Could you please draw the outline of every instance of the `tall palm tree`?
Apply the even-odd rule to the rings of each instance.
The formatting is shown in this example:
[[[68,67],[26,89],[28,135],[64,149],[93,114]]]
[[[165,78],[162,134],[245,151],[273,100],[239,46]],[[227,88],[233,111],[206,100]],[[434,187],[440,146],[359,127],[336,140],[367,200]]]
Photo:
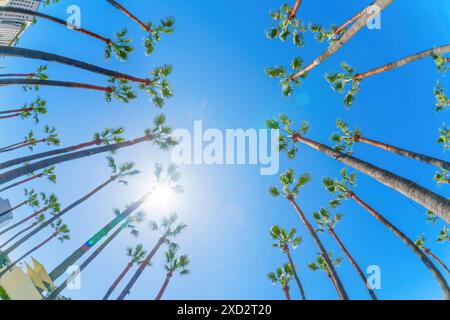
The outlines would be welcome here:
[[[272,120],[267,121],[267,126],[272,129],[281,129],[280,144],[280,149],[286,152],[290,158],[294,158],[298,152],[298,148],[297,144],[300,143],[318,151],[367,175],[402,194],[433,212],[445,221],[450,222],[450,201],[443,197],[407,179],[401,177],[357,158],[340,152],[320,143],[305,137],[310,125],[306,123],[302,123],[300,130],[296,131],[292,129],[292,121],[284,115],[280,115],[280,121]]]
[[[0,213],[0,217],[1,217],[19,209],[26,205],[27,205],[32,208],[35,208],[39,206],[38,194],[33,190],[35,189],[25,189],[24,192],[26,198],[27,199],[22,202],[8,210]]]
[[[344,287],[330,259],[328,259],[327,251],[318,236],[315,230],[295,200],[301,188],[309,182],[311,178],[308,174],[304,174],[297,179],[293,169],[289,169],[279,177],[282,185],[282,192],[276,187],[271,187],[270,190],[271,195],[275,197],[284,196],[294,208],[316,244],[319,250],[324,257],[330,271],[330,274],[337,287],[341,299],[348,300],[348,296]]]
[[[277,38],[284,42],[291,36],[294,45],[298,47],[302,47],[304,45],[303,34],[306,30],[301,20],[295,17],[296,15],[301,3],[301,0],[296,0],[296,2],[292,8],[287,4],[283,4],[281,8],[276,11],[269,13],[276,24],[268,30],[266,34],[268,39],[273,39]]]
[[[23,141],[0,148],[0,153],[8,152],[27,147],[32,151],[36,145],[41,143],[45,143],[49,146],[57,146],[61,144],[58,133],[56,132],[56,128],[46,125],[44,128],[45,137],[40,139],[36,138],[34,132],[30,131],[25,137]]]
[[[296,236],[296,229],[292,229],[288,232],[284,229],[279,226],[273,226],[270,231],[271,238],[277,242],[273,244],[273,248],[280,248],[287,257],[295,280],[300,291],[302,301],[306,299],[305,293],[292,258],[290,250],[290,244],[294,250],[302,241],[301,238]]]
[[[93,155],[108,152],[112,152],[126,147],[133,146],[140,143],[147,142],[151,142],[163,150],[166,150],[170,147],[177,144],[173,137],[171,128],[165,125],[166,117],[162,114],[155,118],[153,128],[146,130],[144,136],[134,139],[98,147],[80,151],[73,152],[46,159],[11,170],[4,173],[0,174],[0,185],[38,170],[42,169],[61,163],[86,157],[93,156]]]
[[[321,208],[319,211],[314,213],[313,216],[315,220],[319,227],[317,230],[319,232],[323,232],[328,231],[335,240],[340,248],[344,253],[347,258],[351,264],[357,272],[364,285],[367,289],[369,294],[373,300],[378,300],[376,295],[370,285],[368,284],[367,279],[364,273],[359,265],[350,253],[337,234],[335,230],[336,224],[342,219],[342,215],[338,214],[331,216],[330,212],[325,208]]]
[[[286,264],[281,267],[277,267],[276,272],[270,272],[267,276],[270,281],[274,284],[278,283],[279,284],[280,284],[287,300],[291,300],[290,291],[290,281],[291,283],[293,277],[293,273],[290,264]]]
[[[109,145],[115,143],[124,142],[125,140],[122,136],[124,132],[124,128],[120,127],[115,128],[105,128],[103,131],[95,133],[93,139],[82,143],[59,149],[40,153],[18,158],[17,158],[0,163],[0,169],[5,169],[17,165],[23,164],[31,161],[61,154],[63,154],[79,150],[85,148],[93,146]]]
[[[450,274],[450,270],[441,259],[431,252],[431,251],[432,250],[425,246],[425,244],[426,240],[424,235],[422,234],[423,235],[419,236],[415,243],[420,249],[435,260],[446,272]]]
[[[79,267],[77,271],[71,275],[60,285],[49,294],[46,298],[46,300],[53,300],[57,298],[73,279],[77,277],[81,271],[85,270],[90,263],[101,254],[108,245],[124,230],[128,228],[131,229],[130,232],[133,236],[138,237],[138,232],[135,225],[132,223],[139,223],[144,220],[145,214],[140,212],[133,216],[129,217],[109,236],[105,240]],[[119,209],[115,209],[114,213],[116,217],[120,216],[121,212]]]
[[[323,178],[323,183],[326,189],[331,193],[336,194],[337,198],[330,202],[331,207],[335,208],[344,200],[351,199],[353,200],[368,212],[394,234],[414,252],[429,270],[441,287],[445,299],[450,299],[450,288],[447,282],[438,269],[422,250],[406,235],[395,226],[388,220],[359,197],[355,193],[352,189],[356,184],[356,173],[352,173],[348,174],[346,169],[342,169],[340,173],[342,178],[341,180],[328,178]]]
[[[339,296],[339,290],[336,283],[333,278],[331,274],[329,266],[326,261],[327,259],[331,261],[333,266],[337,267],[341,265],[342,259],[341,257],[338,257],[334,260],[333,260],[331,252],[327,252],[325,256],[321,254],[318,254],[316,258],[316,262],[312,262],[308,264],[308,268],[309,267],[311,271],[315,271],[320,270],[326,273],[327,277],[329,278],[336,290]]]
[[[160,301],[169,283],[172,278],[174,273],[178,272],[182,276],[189,274],[189,270],[188,267],[190,263],[189,257],[186,255],[177,256],[177,248],[172,247],[165,253],[166,259],[165,270],[167,271],[166,278],[162,286],[155,299]]]
[[[132,162],[128,162],[118,165],[112,157],[107,157],[108,165],[112,171],[110,177],[87,194],[70,205],[62,210],[52,215],[52,217],[48,220],[39,225],[39,227],[34,230],[23,237],[4,251],[7,254],[9,254],[32,237],[57,220],[61,218],[70,211],[86,201],[105,188],[110,184],[116,181],[123,184],[127,185],[127,178],[132,177],[140,173],[135,168],[135,164]]]
[[[149,225],[153,231],[158,231],[162,234],[159,239],[153,248],[149,253],[145,259],[140,265],[138,269],[123,290],[117,299],[118,300],[123,300],[127,296],[134,285],[142,274],[146,267],[151,263],[152,259],[157,252],[164,243],[175,249],[176,245],[171,240],[176,237],[186,228],[185,224],[177,222],[177,216],[175,213],[167,217],[163,218],[161,224],[154,222],[150,222]]]
[[[133,51],[133,47],[129,45],[132,40],[125,38],[127,31],[125,28],[123,31],[116,33],[116,40],[114,41],[108,38],[102,36],[96,33],[81,27],[73,25],[65,20],[49,15],[36,11],[29,10],[20,8],[10,7],[1,7],[0,12],[7,12],[37,17],[68,27],[68,29],[81,33],[101,41],[106,44],[105,53],[105,58],[109,59],[113,52],[119,60],[123,61],[127,59],[129,54]]]
[[[146,249],[145,251],[142,244],[138,244],[134,249],[131,246],[127,247],[127,255],[130,259],[129,263],[128,263],[124,269],[120,274],[117,279],[116,279],[103,298],[103,300],[108,300],[110,296],[117,286],[128,273],[135,264],[137,265],[142,264],[147,253]]]
[[[48,167],[41,172],[37,174],[32,172],[30,172],[31,176],[25,179],[19,181],[7,186],[0,189],[0,193],[5,191],[24,184],[32,181],[37,179],[46,178],[49,182],[53,183],[57,183],[56,182],[57,177],[55,173],[56,169],[55,167]]]
[[[39,117],[47,113],[46,105],[46,101],[38,97],[35,101],[28,104],[26,104],[22,107],[17,109],[12,109],[8,110],[0,111],[0,119],[6,119],[17,118],[26,119],[32,117],[37,124],[39,121]]]
[[[19,262],[28,256],[41,248],[47,244],[54,239],[58,239],[61,243],[70,239],[69,232],[70,234],[70,229],[61,221],[63,220],[59,220],[52,225],[54,232],[50,236],[33,248],[24,254],[14,262],[8,265],[5,269],[0,272],[0,278],[4,275],[13,267]]]

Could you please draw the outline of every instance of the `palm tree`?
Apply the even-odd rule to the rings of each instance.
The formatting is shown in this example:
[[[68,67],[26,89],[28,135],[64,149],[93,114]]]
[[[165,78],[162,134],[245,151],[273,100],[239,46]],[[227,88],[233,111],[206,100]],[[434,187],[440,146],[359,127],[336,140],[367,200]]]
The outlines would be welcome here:
[[[49,15],[39,12],[20,8],[8,7],[1,7],[0,12],[8,12],[27,15],[37,17],[68,27],[68,29],[81,33],[101,41],[106,44],[105,53],[105,58],[108,59],[110,58],[112,51],[119,60],[123,61],[127,59],[129,54],[133,52],[133,48],[130,44],[131,40],[125,38],[127,31],[126,29],[120,32],[116,33],[116,40],[114,41],[108,38],[102,36],[89,30],[74,25],[62,19]]]
[[[92,146],[111,145],[109,144],[124,142],[125,140],[122,135],[124,132],[124,128],[119,127],[117,128],[106,128],[102,131],[94,134],[93,140],[92,140],[68,147],[50,151],[40,153],[14,159],[6,161],[0,164],[0,169],[5,169],[17,165],[23,164],[31,161],[61,154],[67,153]]]
[[[444,226],[440,232],[439,236],[437,240],[437,242],[442,243],[449,241],[450,241],[450,235],[448,226]]]
[[[127,296],[134,285],[142,274],[146,267],[150,264],[152,259],[157,252],[164,243],[170,246],[168,247],[176,248],[176,244],[172,243],[172,238],[176,237],[186,228],[185,224],[177,222],[177,215],[174,213],[167,217],[163,218],[161,224],[152,221],[148,224],[153,231],[158,231],[162,234],[159,239],[153,248],[149,253],[144,261],[140,265],[138,269],[123,290],[117,299],[118,300],[123,300]]]
[[[0,111],[0,119],[6,119],[17,118],[26,119],[32,117],[37,124],[39,121],[39,116],[47,113],[46,105],[46,101],[38,97],[33,103],[25,104],[22,108]]]
[[[297,12],[301,3],[301,0],[296,0],[296,2],[292,8],[287,4],[282,5],[282,7],[276,11],[269,13],[276,24],[276,25],[269,29],[266,34],[268,39],[273,39],[278,38],[283,42],[289,38],[292,34],[292,40],[294,45],[298,47],[302,47],[304,45],[303,34],[306,30],[306,29],[303,25],[301,20],[296,17]]]
[[[19,262],[28,256],[44,246],[48,243],[53,239],[57,238],[61,242],[63,242],[70,239],[69,232],[70,234],[70,229],[61,221],[63,220],[59,220],[52,225],[54,231],[51,236],[47,238],[39,244],[24,254],[14,262],[9,265],[3,270],[0,273],[0,278],[5,274],[13,267]]]
[[[186,255],[182,255],[177,257],[177,248],[172,247],[165,253],[166,259],[165,270],[167,271],[166,278],[160,290],[155,299],[160,301],[169,283],[172,278],[174,273],[179,272],[181,276],[189,274],[188,267],[190,263],[189,257]]]
[[[364,285],[367,289],[372,300],[378,300],[373,290],[368,283],[366,277],[364,273],[359,265],[350,253],[339,237],[336,233],[335,228],[336,224],[342,219],[342,215],[338,214],[332,216],[326,208],[321,208],[319,211],[314,213],[313,216],[315,220],[319,227],[316,231],[321,232],[328,231],[336,241],[338,245],[354,268],[357,272]]]
[[[151,142],[163,150],[166,150],[177,143],[172,136],[172,132],[171,128],[165,125],[165,116],[161,114],[161,115],[155,118],[153,128],[146,130],[144,136],[134,139],[80,151],[69,153],[22,166],[16,169],[11,170],[4,173],[0,174],[0,185],[35,171],[49,167],[57,164],[98,154],[108,152],[113,152],[120,149],[145,142]]]
[[[57,146],[61,144],[61,142],[56,131],[56,128],[46,125],[44,128],[44,132],[46,136],[43,138],[37,139],[33,131],[30,131],[24,139],[23,141],[1,148],[0,149],[0,153],[8,152],[27,147],[32,151],[36,145],[41,143],[45,143],[49,146]]]
[[[280,115],[280,122],[273,120],[266,121],[267,126],[272,129],[281,129],[282,133],[280,137],[280,149],[286,152],[290,158],[294,158],[298,151],[297,143],[301,143],[312,148],[371,177],[385,185],[395,190],[423,206],[427,209],[436,214],[445,221],[450,222],[450,201],[443,197],[407,179],[401,177],[364,161],[346,154],[342,153],[316,141],[306,138],[305,135],[308,132],[309,126],[306,122],[302,123],[300,130],[296,131],[292,129],[292,121],[284,115]]]
[[[26,205],[30,206],[32,208],[38,207],[39,205],[38,194],[33,190],[35,189],[25,189],[24,191],[26,199],[26,200],[8,210],[4,212],[0,213],[0,217],[1,217],[21,208]]]
[[[331,207],[334,208],[338,206],[343,200],[352,199],[368,212],[394,234],[414,252],[425,265],[434,277],[441,287],[444,295],[444,299],[450,299],[450,289],[445,279],[438,269],[426,255],[412,240],[378,212],[356,195],[352,189],[356,184],[356,173],[352,173],[348,174],[346,169],[344,169],[340,172],[342,180],[327,178],[322,179],[325,187],[329,192],[337,195],[337,198],[330,202]]]
[[[53,183],[57,183],[56,182],[57,177],[55,173],[56,169],[55,167],[49,167],[45,169],[40,173],[36,174],[32,172],[30,172],[31,176],[30,177],[17,182],[0,189],[0,193],[18,186],[32,181],[37,179],[46,178],[49,182]]]
[[[425,155],[410,151],[367,138],[362,136],[362,131],[359,129],[352,130],[347,124],[340,119],[335,122],[337,127],[342,133],[334,133],[330,139],[337,144],[333,148],[342,153],[352,154],[353,150],[352,148],[355,143],[364,143],[390,152],[402,156],[415,160],[424,162],[434,166],[448,170],[450,170],[450,162],[435,158]]]
[[[143,263],[144,259],[147,254],[147,251],[143,249],[143,245],[142,244],[138,244],[134,249],[131,247],[127,247],[127,256],[131,258],[129,262],[126,266],[124,270],[120,273],[119,277],[116,279],[103,298],[103,300],[108,300],[108,299],[117,286],[128,273],[135,264],[138,265],[142,263]]]
[[[135,168],[135,164],[132,162],[128,162],[118,165],[112,157],[107,157],[108,165],[112,172],[109,178],[102,183],[87,194],[70,205],[62,210],[52,215],[52,218],[46,221],[39,225],[39,227],[34,230],[26,235],[4,251],[7,254],[9,254],[32,237],[54,222],[62,217],[70,211],[86,201],[102,190],[110,184],[116,181],[125,185],[127,185],[127,178],[132,177],[140,173]]]
[[[444,152],[445,151],[450,150],[450,127],[449,129],[445,123],[442,128],[439,129],[440,135],[437,141],[438,143],[443,145]]]
[[[270,272],[267,276],[270,281],[274,284],[279,283],[281,286],[286,298],[286,300],[291,300],[290,291],[290,281],[291,283],[293,277],[293,273],[290,264],[286,264],[281,267],[277,267],[276,272]]]
[[[422,234],[423,235],[419,236],[415,243],[420,249],[435,260],[446,272],[450,274],[450,269],[446,266],[442,260],[438,258],[435,254],[431,252],[431,249],[427,248],[425,245],[426,240],[424,235]]]
[[[290,244],[294,250],[302,241],[301,237],[296,237],[296,229],[292,229],[288,232],[284,229],[279,226],[273,226],[270,231],[271,238],[277,242],[273,244],[273,248],[280,248],[285,255],[287,256],[292,273],[300,291],[301,296],[302,300],[306,300],[306,298],[304,290],[296,270],[296,268],[291,255],[290,248]]]
[[[321,254],[318,254],[316,258],[316,262],[309,263],[308,266],[309,267],[311,271],[315,271],[320,270],[326,273],[327,277],[329,278],[336,290],[339,296],[339,291],[336,283],[331,275],[329,266],[326,261],[327,259],[331,261],[333,266],[337,266],[337,267],[341,265],[342,259],[343,258],[339,257],[334,260],[333,260],[331,252],[328,252],[325,256]]]
[[[284,196],[294,208],[316,244],[319,250],[322,254],[328,266],[332,278],[337,287],[341,299],[348,300],[348,296],[338,274],[337,273],[331,261],[326,254],[327,252],[313,227],[295,200],[301,188],[309,182],[311,178],[308,174],[304,174],[297,179],[293,169],[289,169],[279,177],[282,185],[282,189],[281,193],[277,187],[271,187],[269,191],[273,197],[279,197],[283,193]]]
[[[135,237],[139,236],[135,225],[132,223],[140,223],[144,220],[145,214],[140,212],[133,216],[129,217],[96,249],[79,267],[77,271],[70,276],[59,286],[50,293],[46,298],[46,300],[53,300],[57,298],[60,294],[74,278],[78,276],[80,272],[84,270],[94,259],[98,257],[111,242],[124,230],[128,228],[130,229],[130,233]],[[115,209],[114,213],[116,217],[120,216],[121,212],[119,209]]]

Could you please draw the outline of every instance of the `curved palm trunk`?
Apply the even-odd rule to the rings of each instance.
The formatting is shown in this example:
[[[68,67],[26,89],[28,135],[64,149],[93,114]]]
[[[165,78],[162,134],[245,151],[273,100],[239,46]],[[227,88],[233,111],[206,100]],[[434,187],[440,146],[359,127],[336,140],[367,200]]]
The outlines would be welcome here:
[[[45,86],[60,87],[81,89],[85,89],[105,92],[112,93],[113,89],[110,87],[105,87],[94,85],[82,83],[75,82],[61,81],[48,80],[32,79],[9,78],[5,79],[0,79],[0,86],[22,85],[23,86]]]
[[[117,299],[118,300],[124,300],[124,299],[130,292],[130,291],[145,269],[150,263],[152,258],[157,252],[161,246],[161,245],[167,240],[163,237],[158,240],[158,241],[155,246],[145,259],[140,265],[138,269],[133,276],[121,293]]]
[[[293,80],[298,78],[309,72],[318,66],[342,48],[344,44],[352,38],[366,25],[368,20],[372,14],[368,11],[370,10],[366,10],[357,21],[344,33],[340,39],[332,43],[327,50],[314,60],[312,63],[291,76],[292,81]],[[387,8],[394,0],[376,0],[372,5],[378,6],[381,11]]]
[[[436,55],[442,54],[450,52],[450,45],[444,45],[439,47],[438,47],[411,55],[394,62],[388,64],[371,70],[362,74],[358,74],[354,76],[355,80],[361,80],[368,77],[372,76],[376,74],[384,73],[403,66],[412,62],[420,60],[431,56]]]
[[[450,170],[450,162],[424,155],[387,144],[374,140],[358,136],[359,137],[355,137],[355,142],[361,142],[384,150],[405,157],[415,160],[424,162],[434,166],[448,170]]]
[[[448,267],[444,264],[442,260],[440,260],[437,256],[432,253],[430,249],[426,248],[425,247],[424,252],[433,258],[446,272],[450,274],[450,271]]]
[[[367,211],[379,221],[388,229],[393,233],[413,251],[425,265],[437,281],[441,287],[445,299],[450,301],[450,288],[447,283],[447,282],[438,269],[422,250],[410,239],[402,232],[398,229],[385,218],[366,203],[355,194],[352,191],[349,195],[350,198],[354,200],[362,207]]]
[[[0,273],[0,277],[1,277],[5,274],[11,269],[19,262],[31,254],[44,246],[59,235],[60,232],[55,232],[49,237],[38,245],[33,248],[24,254],[14,262],[12,263],[6,268],[2,271]]]
[[[1,217],[10,213],[22,207],[27,204],[28,204],[28,201],[23,201],[23,202],[16,206],[4,212],[0,213],[0,217]]]
[[[306,300],[306,298],[304,290],[300,280],[294,263],[288,246],[284,250],[288,258],[289,263],[291,268],[293,272],[294,278],[299,288],[302,300]]]
[[[282,289],[285,295],[286,299],[287,300],[291,300],[290,291],[290,290],[289,286],[284,286]]]
[[[0,175],[0,185],[8,182],[15,179],[19,178],[21,176],[29,174],[38,170],[53,166],[57,164],[69,161],[91,156],[97,154],[103,153],[110,152],[123,148],[131,146],[144,142],[153,140],[153,135],[147,135],[142,137],[135,139],[113,144],[89,149],[70,153],[50,158],[34,163],[23,166],[16,169],[11,170]]]
[[[35,217],[36,217],[45,212],[49,209],[48,208],[44,208],[32,214],[25,218],[13,225],[8,228],[1,231],[0,234],[1,235],[2,235],[14,229],[19,226]]]
[[[336,29],[335,34],[336,35],[338,35],[348,27],[346,26],[348,26],[356,21],[361,18],[364,13],[366,12],[367,8],[366,8],[360,12],[353,17],[346,21],[346,22]]]
[[[288,199],[293,206],[297,212],[304,225],[305,225],[316,244],[327,265],[332,279],[334,284],[336,285],[336,289],[339,295],[342,300],[348,300],[349,298],[340,279],[340,278],[335,269],[333,264],[328,255],[328,252],[323,245],[314,229],[300,208],[294,199]]]
[[[330,157],[355,169],[373,178],[383,184],[395,190],[418,203],[437,215],[450,224],[450,201],[443,197],[411,181],[359,159],[346,154],[341,153],[327,146],[296,134],[294,141],[300,142]]]
[[[134,203],[130,206],[123,212],[104,227],[92,237],[84,244],[80,248],[76,250],[67,258],[61,263],[49,274],[50,278],[54,281],[64,274],[68,267],[74,264],[96,244],[109,233],[109,232],[126,219],[136,210],[143,204],[147,201],[151,194],[151,192],[145,194],[141,199]]]
[[[45,300],[52,300],[56,299],[59,295],[67,286],[71,282],[102,252],[125,228],[127,224],[123,224],[123,225],[116,229],[116,231],[109,236],[81,265],[77,271],[77,272],[69,276],[58,288],[51,292],[51,294]]]
[[[50,219],[42,223],[34,230],[23,237],[3,252],[7,255],[9,254],[32,237],[61,217],[67,213],[93,196],[112,182],[112,177],[97,187],[90,192],[67,207],[55,215]]]
[[[152,31],[150,27],[138,18],[128,10],[117,2],[118,1],[109,0],[105,0],[119,10],[135,22],[143,28],[146,32],[150,32]]]
[[[294,5],[291,10],[289,14],[289,19],[291,20],[295,19],[296,16],[300,6],[302,2],[302,0],[296,0]]]
[[[365,275],[359,265],[349,252],[338,236],[335,232],[334,229],[330,229],[329,231],[338,244],[338,245],[344,253],[347,258],[355,269],[368,291],[370,296],[371,296],[372,300],[378,300],[378,299],[374,292],[372,288],[368,285],[366,276]]]
[[[170,271],[168,274],[167,272],[166,278],[162,286],[155,299],[156,300],[161,300],[162,297],[171,279],[173,274]]]
[[[150,84],[152,80],[141,78],[135,77],[130,75],[107,69],[87,63],[77,60],[54,54],[36,50],[21,48],[4,46],[0,46],[0,56],[9,56],[27,58],[52,62],[54,62],[67,65],[95,73],[119,79],[122,79],[145,84]]]
[[[12,237],[6,241],[6,242],[1,245],[0,244],[0,249],[1,249],[7,245],[15,239],[24,233],[30,230],[36,226],[37,224],[36,222],[34,223],[28,227],[25,228],[17,233]]]
[[[8,119],[15,118],[21,115],[19,114],[21,113],[15,113],[17,114],[13,114],[5,116],[0,116],[0,119]]]
[[[0,192],[3,192],[10,189],[26,183],[43,177],[43,174],[38,174],[31,177],[20,181],[10,185],[1,189],[0,188]]]
[[[101,144],[101,142],[95,140],[93,141],[79,144],[68,147],[50,151],[40,153],[14,159],[6,161],[0,164],[0,170],[5,169],[10,167],[28,162],[39,159],[66,153],[79,150],[88,147]]]
[[[120,273],[119,277],[116,279],[103,298],[103,300],[108,300],[112,293],[113,293],[117,286],[122,280],[127,273],[128,275],[129,270],[132,268],[133,264],[131,261],[130,263],[128,263],[124,270]]]

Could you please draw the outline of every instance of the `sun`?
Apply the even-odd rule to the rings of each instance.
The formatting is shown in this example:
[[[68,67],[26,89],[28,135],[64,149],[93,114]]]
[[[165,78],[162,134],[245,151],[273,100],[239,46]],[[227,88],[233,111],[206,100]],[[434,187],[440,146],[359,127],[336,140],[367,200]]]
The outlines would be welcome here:
[[[176,194],[169,184],[159,184],[155,189],[152,194],[148,205],[157,210],[161,210],[163,214],[171,210],[175,208],[176,202]]]

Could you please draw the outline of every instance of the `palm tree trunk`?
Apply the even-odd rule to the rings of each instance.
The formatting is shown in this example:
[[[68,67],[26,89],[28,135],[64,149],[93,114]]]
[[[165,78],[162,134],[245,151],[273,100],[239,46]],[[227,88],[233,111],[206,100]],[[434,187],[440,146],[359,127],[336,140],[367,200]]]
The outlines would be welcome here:
[[[156,300],[161,300],[162,297],[172,277],[172,273],[170,271],[168,274],[167,272],[166,278],[162,286],[155,299]]]
[[[107,69],[87,63],[81,61],[50,53],[36,50],[14,47],[0,46],[0,56],[9,56],[20,57],[59,63],[67,65],[95,73],[119,79],[122,79],[145,84],[150,84],[152,80],[135,77],[130,75]]]
[[[23,86],[47,86],[60,87],[81,89],[85,89],[106,92],[111,94],[114,90],[110,87],[105,87],[94,85],[82,83],[75,82],[61,81],[48,80],[32,79],[9,78],[5,79],[0,79],[0,86],[22,85]]]
[[[14,109],[10,110],[0,111],[0,114],[19,113],[27,111],[32,111],[35,109],[33,108],[22,108],[20,109]]]
[[[295,18],[296,16],[300,6],[302,2],[302,0],[296,0],[294,5],[291,10],[288,17],[289,19],[290,20],[296,19]]]
[[[344,253],[347,258],[355,269],[368,291],[370,296],[371,296],[372,300],[378,300],[378,299],[374,292],[372,288],[368,285],[366,276],[365,275],[359,265],[352,256],[344,245],[341,240],[335,232],[334,229],[329,229],[330,234],[331,234],[338,244],[338,245]]]
[[[40,153],[28,156],[18,158],[6,161],[0,164],[0,170],[2,170],[10,167],[28,162],[39,159],[66,153],[79,150],[88,147],[101,144],[101,142],[95,140],[88,142],[79,144],[68,147],[50,151]]]
[[[32,145],[34,146],[40,143],[43,143],[47,141],[45,138],[43,139],[36,140],[32,142],[23,142],[20,144],[15,145],[17,146],[12,147],[8,147],[1,149],[0,148],[0,153],[10,152],[16,150]]]
[[[285,250],[284,250],[288,258],[289,263],[291,268],[293,272],[294,278],[299,288],[302,300],[306,300],[306,298],[304,290],[300,280],[294,263],[288,246],[287,248],[286,246]]]
[[[25,74],[19,73],[12,73],[10,74],[0,74],[0,77],[32,77],[36,75],[32,73]]]
[[[287,300],[291,300],[290,293],[290,288],[287,286],[283,287],[282,289],[285,295],[286,299]]]
[[[328,252],[323,245],[314,229],[294,199],[288,199],[293,206],[297,212],[304,225],[305,225],[316,244],[328,267],[330,272],[330,275],[336,285],[337,292],[342,300],[349,300],[348,296],[342,283],[339,276],[336,271],[333,264],[328,255]]]
[[[360,12],[356,15],[348,20],[346,22],[336,29],[335,34],[336,35],[338,35],[348,27],[346,26],[348,26],[356,21],[361,18],[364,13],[365,13],[368,8],[366,8]]]
[[[35,217],[36,217],[45,212],[49,209],[48,208],[44,208],[32,214],[25,218],[13,225],[8,228],[1,231],[0,234],[1,235],[2,235],[19,226]]]
[[[23,237],[3,252],[7,255],[9,254],[20,246],[32,237],[61,217],[79,205],[83,203],[100,191],[112,182],[111,178],[110,178],[87,194],[70,205],[55,215],[50,219],[46,221],[41,224],[34,230]]]
[[[402,232],[398,229],[385,218],[366,203],[355,194],[352,191],[349,195],[350,198],[354,200],[362,207],[379,221],[387,228],[393,233],[409,247],[419,258],[425,265],[437,281],[441,287],[445,299],[450,301],[450,289],[445,279],[442,275],[438,269],[422,250],[410,239]]]
[[[445,265],[443,261],[441,260],[435,255],[431,252],[431,250],[426,248],[425,250],[424,248],[425,253],[432,257],[446,272],[450,274],[450,272],[449,268]]]
[[[152,31],[150,27],[125,8],[116,1],[110,0],[105,0],[119,10],[142,27],[146,32],[150,32]]]
[[[359,19],[344,33],[340,39],[332,43],[327,50],[318,57],[309,65],[304,68],[293,75],[291,77],[292,80],[296,79],[300,77],[309,72],[318,66],[342,48],[344,44],[348,42],[352,38],[365,26],[366,26],[368,18],[373,14],[366,10]],[[377,0],[371,5],[377,6],[381,11],[387,8],[394,0]]]
[[[3,217],[5,215],[9,214],[9,213],[14,211],[22,207],[27,204],[28,204],[28,201],[23,201],[23,202],[16,206],[4,212],[0,213],[0,217]]]
[[[443,197],[411,181],[394,174],[388,171],[375,166],[359,159],[346,154],[341,153],[327,146],[296,134],[293,139],[306,145],[330,157],[355,169],[373,178],[383,184],[395,190],[418,203],[437,215],[450,224],[450,201]]]
[[[97,154],[110,152],[118,150],[122,148],[128,147],[144,142],[153,140],[153,135],[145,135],[145,136],[135,139],[113,144],[103,146],[80,151],[70,153],[50,158],[34,163],[22,166],[16,169],[11,170],[4,173],[0,175],[0,185],[5,183],[36,171],[42,169],[53,166],[57,164],[69,161],[91,156]]]
[[[161,246],[167,240],[163,237],[158,240],[158,241],[155,246],[150,253],[149,253],[144,262],[141,263],[138,269],[133,276],[121,293],[117,299],[118,300],[124,300],[124,299],[130,292],[130,291],[147,266],[149,265],[153,257],[157,252]]]
[[[41,248],[53,239],[57,237],[60,232],[55,232],[49,237],[38,245],[33,248],[24,254],[18,259],[14,262],[9,265],[3,270],[0,273],[0,278],[16,265],[19,262],[34,252]]]
[[[24,9],[11,7],[1,7],[0,12],[10,12],[33,16],[45,19],[53,22],[67,27],[72,30],[92,37],[104,42],[104,43],[109,44],[113,42],[109,39],[90,31],[75,25],[71,24],[65,20],[42,13]]]
[[[143,204],[147,201],[151,194],[151,192],[147,192],[141,199],[134,203],[118,216],[104,227],[92,237],[84,244],[80,248],[76,250],[67,258],[54,269],[49,274],[50,278],[54,281],[64,274],[68,267],[75,264],[78,260],[114,228],[126,219],[136,210]]]
[[[388,64],[381,67],[376,68],[364,73],[360,74],[354,76],[355,80],[361,80],[368,77],[372,76],[376,74],[384,73],[403,66],[412,62],[416,61],[432,56],[450,52],[450,45],[445,45],[418,53],[406,57],[397,61]]]
[[[91,255],[82,263],[77,272],[69,276],[58,288],[51,292],[51,294],[45,300],[52,300],[56,299],[59,295],[67,286],[77,276],[107,247],[126,227],[126,223],[125,223],[115,230],[115,232],[110,235]]]
[[[131,261],[130,263],[128,263],[124,270],[121,273],[117,279],[116,279],[103,298],[103,300],[108,300],[110,296],[113,292],[117,286],[122,280],[127,273],[128,275],[129,270],[132,268],[133,264]]]
[[[17,233],[12,237],[4,243],[1,246],[0,244],[0,249],[1,249],[18,237],[24,233],[30,230],[38,224],[36,222],[34,223],[28,227],[25,228]]]
[[[0,116],[0,119],[9,119],[18,117],[20,114],[21,113],[15,113],[17,114],[13,114],[5,116]]]
[[[1,189],[0,188],[0,192],[3,192],[10,189],[26,183],[43,177],[43,174],[38,174],[31,177],[15,183]]]
[[[450,170],[450,162],[424,155],[410,151],[400,148],[387,144],[374,140],[358,136],[354,138],[356,142],[361,142],[387,151],[405,157],[415,160],[424,162],[434,166],[448,170]]]
[[[5,147],[0,148],[0,152],[6,149],[12,148],[18,146],[22,145],[23,144],[27,143],[27,141],[20,141],[22,142],[12,144]]]

